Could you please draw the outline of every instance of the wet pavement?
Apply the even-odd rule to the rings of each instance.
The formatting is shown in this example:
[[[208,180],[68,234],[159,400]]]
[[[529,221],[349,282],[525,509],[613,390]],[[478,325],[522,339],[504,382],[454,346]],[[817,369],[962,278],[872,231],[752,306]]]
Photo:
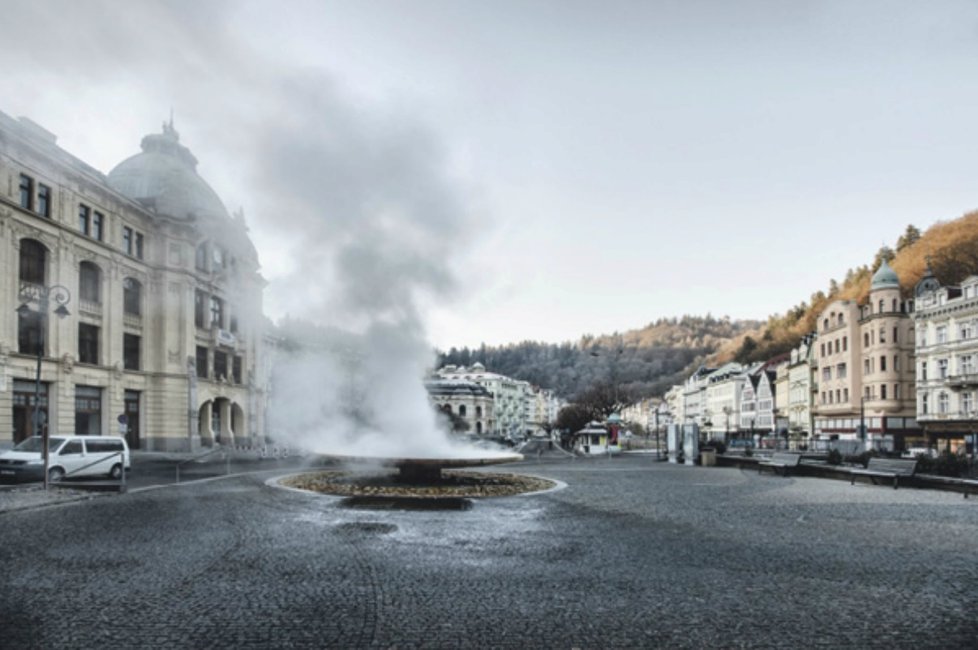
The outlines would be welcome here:
[[[779,647],[975,647],[978,629],[978,501],[950,493],[880,487],[812,478],[783,478],[730,468],[686,468],[628,455],[611,459],[544,458],[511,466],[514,471],[566,481],[567,488],[543,494],[475,501],[470,508],[411,511],[350,508],[337,498],[308,495],[265,485],[277,470],[0,514],[0,557],[4,587],[0,592],[0,646],[7,647],[328,647],[440,648]]]

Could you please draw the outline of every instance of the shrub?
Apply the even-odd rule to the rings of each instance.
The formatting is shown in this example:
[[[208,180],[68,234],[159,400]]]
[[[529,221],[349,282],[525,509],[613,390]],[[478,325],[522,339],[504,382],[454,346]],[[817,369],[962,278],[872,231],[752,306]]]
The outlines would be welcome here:
[[[833,465],[840,465],[842,462],[842,454],[836,449],[830,449],[827,455],[827,460],[828,464]]]
[[[967,475],[969,468],[969,462],[966,457],[947,452],[943,452],[936,458],[932,458],[923,454],[917,455],[917,472],[935,474],[948,477],[959,477]]]

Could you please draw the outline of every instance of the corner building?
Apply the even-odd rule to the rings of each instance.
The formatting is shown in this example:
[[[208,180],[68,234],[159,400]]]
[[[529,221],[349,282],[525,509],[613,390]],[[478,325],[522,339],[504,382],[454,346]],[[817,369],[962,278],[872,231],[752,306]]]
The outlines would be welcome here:
[[[818,321],[816,389],[815,432],[817,439],[861,440],[860,426],[865,426],[865,441],[867,448],[903,449],[907,439],[917,438],[921,432],[916,421],[914,359],[914,328],[911,319],[913,300],[902,300],[899,278],[885,261],[872,278],[869,298],[864,305],[842,300],[831,302],[820,315]]]
[[[31,435],[38,351],[41,347],[40,422],[52,434],[125,435],[132,449],[191,450],[216,444],[253,444],[264,440],[264,414],[262,280],[255,251],[241,216],[231,217],[216,194],[196,172],[197,159],[181,142],[171,122],[142,140],[141,150],[105,175],[58,147],[55,136],[26,118],[15,119],[0,112],[0,314],[0,448]],[[69,292],[68,315],[56,316],[54,299],[45,310],[40,297],[60,286]]]

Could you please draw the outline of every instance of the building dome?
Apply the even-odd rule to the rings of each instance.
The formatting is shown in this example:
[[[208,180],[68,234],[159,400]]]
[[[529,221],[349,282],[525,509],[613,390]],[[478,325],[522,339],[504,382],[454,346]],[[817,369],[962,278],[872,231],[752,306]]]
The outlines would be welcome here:
[[[897,275],[884,259],[881,265],[872,278],[871,285],[871,290],[895,288],[900,289],[900,283]]]
[[[151,211],[178,220],[208,219],[229,220],[229,214],[215,191],[196,173],[197,160],[187,148],[179,143],[179,135],[171,124],[163,124],[163,133],[144,136],[141,144],[142,152],[127,159],[115,167],[108,175],[108,183],[114,190],[138,202]]]

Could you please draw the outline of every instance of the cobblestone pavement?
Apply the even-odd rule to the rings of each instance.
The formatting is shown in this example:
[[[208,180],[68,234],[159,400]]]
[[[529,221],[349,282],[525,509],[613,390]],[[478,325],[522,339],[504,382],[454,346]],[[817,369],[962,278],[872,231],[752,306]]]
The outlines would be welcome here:
[[[978,500],[948,493],[859,485],[821,479],[785,478],[728,468],[688,468],[653,462],[648,456],[524,463],[513,470],[564,480],[568,488],[544,494],[478,501],[468,510],[400,511],[349,509],[337,498],[308,495],[266,486],[263,474],[0,513],[0,648],[176,647],[491,648],[733,647],[972,648],[978,644]]]

